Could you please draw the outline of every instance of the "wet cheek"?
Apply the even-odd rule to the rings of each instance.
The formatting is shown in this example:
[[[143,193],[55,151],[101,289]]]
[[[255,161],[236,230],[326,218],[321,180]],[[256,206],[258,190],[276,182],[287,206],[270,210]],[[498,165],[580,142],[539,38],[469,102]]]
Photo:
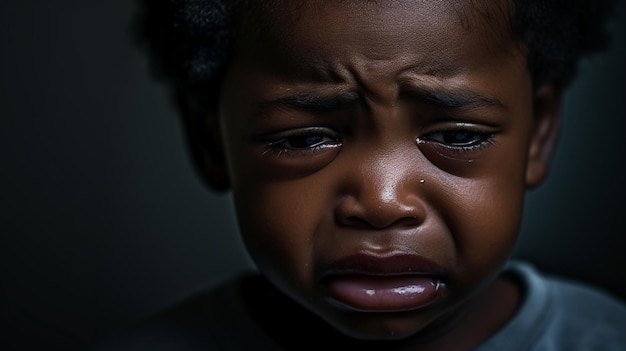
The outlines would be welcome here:
[[[457,214],[449,216],[459,253],[459,263],[467,267],[474,266],[476,270],[488,273],[490,269],[495,269],[510,255],[518,236],[522,215],[524,197],[525,155],[526,143],[522,132],[504,136],[490,154],[475,165],[475,178],[453,178],[443,188],[452,189],[447,201],[458,203],[459,207],[450,206]]]

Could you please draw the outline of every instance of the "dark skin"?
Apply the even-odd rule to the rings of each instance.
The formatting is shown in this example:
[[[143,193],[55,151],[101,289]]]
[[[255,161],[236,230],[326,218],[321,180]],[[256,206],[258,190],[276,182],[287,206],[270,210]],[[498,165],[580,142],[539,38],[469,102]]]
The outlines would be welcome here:
[[[487,23],[479,12],[497,14],[504,1],[465,7],[442,1],[373,2],[369,1],[324,2],[324,7],[281,0],[273,11],[257,11],[252,21],[244,23],[222,85],[218,112],[203,111],[191,98],[185,107],[192,145],[200,156],[200,168],[209,183],[230,181],[243,238],[250,255],[272,288],[250,287],[246,296],[256,317],[264,323],[270,305],[287,323],[276,328],[307,343],[314,339],[362,347],[361,340],[386,344],[387,349],[469,350],[486,340],[513,316],[522,296],[514,282],[497,275],[514,247],[520,225],[525,190],[537,186],[546,175],[558,129],[560,91],[554,81],[533,90],[523,45],[509,38],[499,24]]]

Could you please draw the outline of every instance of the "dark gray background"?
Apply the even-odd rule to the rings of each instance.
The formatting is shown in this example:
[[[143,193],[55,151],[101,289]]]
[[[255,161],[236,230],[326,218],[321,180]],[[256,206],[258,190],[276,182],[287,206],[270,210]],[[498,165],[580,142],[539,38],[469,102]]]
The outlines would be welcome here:
[[[134,6],[131,0],[86,1],[82,0],[10,0],[0,2],[0,319],[0,341],[19,340],[23,349],[69,350],[84,345],[114,329],[212,284],[243,268],[251,266],[240,245],[229,195],[214,195],[201,184],[190,164],[177,114],[169,103],[165,88],[150,79],[145,58],[134,47],[127,28]],[[526,219],[517,255],[531,260],[545,270],[592,283],[626,299],[626,226],[624,222],[626,117],[624,113],[626,70],[626,32],[621,24],[613,51],[593,58],[566,96],[564,129],[552,174],[544,186],[529,194]]]

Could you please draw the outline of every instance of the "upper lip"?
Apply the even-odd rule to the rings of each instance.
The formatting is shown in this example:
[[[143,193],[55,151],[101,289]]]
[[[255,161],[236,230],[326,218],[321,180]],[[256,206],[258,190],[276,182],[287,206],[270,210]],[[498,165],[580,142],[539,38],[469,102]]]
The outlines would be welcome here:
[[[419,255],[412,254],[401,252],[390,252],[381,254],[370,252],[360,252],[352,255],[342,257],[330,263],[322,272],[321,279],[331,276],[342,275],[358,275],[381,276],[416,275],[427,275],[438,276],[442,274],[443,269],[433,261]]]

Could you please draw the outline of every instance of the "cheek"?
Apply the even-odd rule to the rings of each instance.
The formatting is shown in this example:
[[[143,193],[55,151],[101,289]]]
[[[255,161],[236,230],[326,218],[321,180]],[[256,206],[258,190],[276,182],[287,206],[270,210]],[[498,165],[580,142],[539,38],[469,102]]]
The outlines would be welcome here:
[[[508,249],[516,240],[521,218],[523,199],[522,192],[516,188],[497,182],[476,182],[468,187],[473,187],[477,189],[473,194],[460,196],[466,196],[464,200],[465,206],[460,206],[457,210],[463,212],[459,217],[463,219],[463,223],[459,223],[453,232],[458,233],[456,240],[459,246],[464,247],[467,254],[477,252],[492,253],[497,256],[508,253]]]
[[[517,157],[512,157],[510,153],[495,156],[484,165],[491,169],[481,177],[468,179],[451,177],[441,188],[448,189],[442,199],[449,204],[443,214],[445,221],[453,234],[457,249],[457,267],[463,280],[467,281],[488,276],[503,264],[513,249],[517,239],[522,216],[524,193],[525,155],[520,151],[524,148],[519,148],[515,151],[521,154]]]
[[[244,242],[252,258],[260,270],[267,274],[271,279],[280,285],[294,284],[305,287],[313,284],[313,252],[316,233],[320,224],[328,215],[328,210],[331,206],[323,195],[321,182],[310,181],[301,179],[292,181],[270,182],[250,180],[244,174],[246,184],[239,184],[234,192],[240,227]]]
[[[224,118],[222,134],[226,137],[225,149],[228,163],[228,172],[235,203],[240,232],[248,252],[258,269],[284,291],[293,294],[293,289],[304,291],[314,284],[312,259],[314,243],[317,228],[332,207],[328,192],[324,190],[325,181],[312,176],[304,177],[292,177],[277,175],[270,162],[272,155],[264,155],[264,148],[245,136],[249,133],[239,118]],[[243,111],[230,112],[229,116],[246,115]]]

